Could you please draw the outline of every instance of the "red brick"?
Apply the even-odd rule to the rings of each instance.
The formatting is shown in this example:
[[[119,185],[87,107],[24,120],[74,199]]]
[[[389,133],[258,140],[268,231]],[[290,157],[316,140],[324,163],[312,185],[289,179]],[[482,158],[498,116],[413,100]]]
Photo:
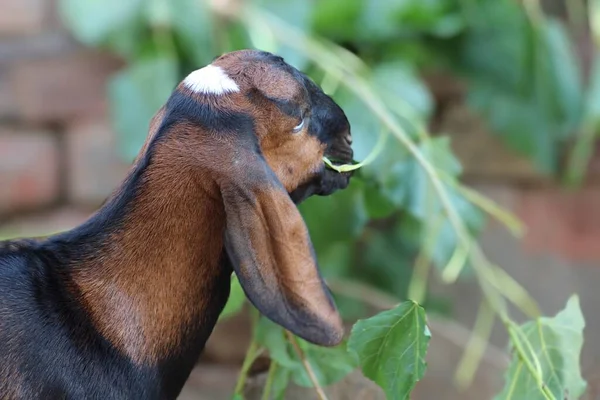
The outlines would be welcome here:
[[[0,40],[0,63],[7,64],[17,61],[23,61],[29,59],[38,59],[46,57],[52,57],[56,58],[73,54],[77,50],[83,49],[68,33],[56,31],[57,32],[47,32],[42,35],[19,37],[4,40]]]
[[[120,159],[117,152],[114,132],[106,119],[96,118],[78,121],[70,126],[66,135],[67,141],[68,176],[68,187],[70,199],[80,204],[97,205],[103,202],[124,178],[129,166]]]
[[[555,188],[531,189],[522,193],[518,206],[518,214],[527,227],[527,233],[524,239],[525,248],[530,251],[545,253],[562,256],[577,261],[600,261],[600,196],[600,188],[588,187],[576,192],[568,192]]]
[[[4,214],[21,209],[28,209],[49,204],[53,202],[59,194],[58,173],[58,156],[54,138],[45,131],[10,131],[0,128],[0,214]]]
[[[37,122],[62,121],[81,116],[102,115],[106,112],[106,86],[107,80],[118,68],[120,64],[114,57],[98,53],[85,52],[51,59],[26,61],[14,64],[12,70],[12,79],[16,98],[20,113],[22,117]]]
[[[2,0],[0,3],[0,35],[10,35],[35,34],[41,31],[43,28],[47,6],[46,0]]]

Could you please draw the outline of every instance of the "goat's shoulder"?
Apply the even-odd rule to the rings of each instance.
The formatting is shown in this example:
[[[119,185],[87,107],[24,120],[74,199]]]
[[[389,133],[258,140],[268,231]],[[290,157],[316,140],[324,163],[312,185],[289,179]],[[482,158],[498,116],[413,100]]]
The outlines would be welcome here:
[[[60,247],[52,242],[25,241],[3,243],[0,252],[0,361],[0,399],[7,393],[19,393],[16,398],[86,398],[91,393],[101,394],[105,398],[130,398],[135,393],[142,393],[143,398],[157,398],[158,389],[150,383],[157,380],[156,370],[137,367],[118,353],[96,331],[74,293],[69,288],[69,271]]]

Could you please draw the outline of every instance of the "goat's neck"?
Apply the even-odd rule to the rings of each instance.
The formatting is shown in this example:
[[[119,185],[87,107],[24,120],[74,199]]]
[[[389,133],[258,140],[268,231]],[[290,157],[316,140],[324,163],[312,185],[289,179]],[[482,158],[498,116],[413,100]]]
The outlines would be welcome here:
[[[228,295],[229,272],[220,266],[223,243],[224,213],[218,190],[202,173],[179,161],[181,157],[171,150],[162,152],[157,148],[153,155],[139,161],[123,185],[96,215],[80,229],[81,251],[73,266],[73,279],[77,291],[97,330],[120,351],[138,364],[151,365],[176,358],[183,352],[200,352],[215,323]]]

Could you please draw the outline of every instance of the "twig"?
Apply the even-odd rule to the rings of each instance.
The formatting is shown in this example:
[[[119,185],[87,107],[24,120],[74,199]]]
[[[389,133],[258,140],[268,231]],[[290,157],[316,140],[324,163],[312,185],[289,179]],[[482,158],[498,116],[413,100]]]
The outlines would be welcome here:
[[[378,309],[384,310],[392,308],[399,304],[400,300],[395,297],[373,287],[369,285],[354,281],[350,281],[341,279],[327,279],[327,285],[336,293],[351,298],[357,299],[369,305]]]
[[[495,315],[487,302],[483,300],[480,305],[477,315],[473,330],[465,351],[458,365],[454,378],[460,387],[465,388],[471,384],[477,370],[479,363],[483,356],[487,347],[495,319]]]
[[[271,363],[269,368],[267,377],[265,385],[263,390],[263,394],[261,398],[263,400],[269,400],[270,395],[276,370],[277,370],[278,366],[277,362],[272,359],[271,358]]]
[[[426,229],[424,243],[416,259],[411,278],[409,283],[407,292],[408,298],[422,304],[425,301],[427,282],[431,265],[431,255],[440,234],[444,219],[442,214],[438,214],[432,221],[428,219]],[[433,200],[429,190],[427,193],[427,208],[429,213],[434,214]]]
[[[298,356],[301,360],[304,367],[309,377],[320,400],[328,400],[328,399],[323,389],[320,385],[318,381],[310,364],[306,358],[295,337],[293,334],[286,330],[286,335],[289,341],[292,345]]]
[[[260,356],[264,349],[259,346],[257,341],[255,337],[253,336],[252,340],[247,350],[237,383],[235,387],[234,394],[238,395],[242,395],[250,368],[256,359]],[[258,318],[258,312],[255,312],[253,316],[252,320],[253,332]]]

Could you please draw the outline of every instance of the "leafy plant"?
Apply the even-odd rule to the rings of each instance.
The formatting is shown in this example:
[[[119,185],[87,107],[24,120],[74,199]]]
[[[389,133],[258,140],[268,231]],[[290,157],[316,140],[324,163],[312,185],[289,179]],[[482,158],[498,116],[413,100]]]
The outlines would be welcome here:
[[[315,387],[321,398],[326,398],[322,387],[341,379],[359,364],[365,376],[379,384],[390,399],[405,399],[425,371],[425,355],[430,336],[422,303],[430,311],[443,311],[425,289],[432,264],[449,284],[465,274],[479,281],[484,297],[471,342],[485,342],[497,316],[510,334],[513,358],[501,398],[561,398],[566,390],[571,398],[578,398],[583,386],[577,366],[583,320],[577,302],[571,299],[565,311],[553,319],[540,317],[536,303],[518,283],[486,258],[476,241],[487,213],[502,222],[516,236],[522,232],[520,221],[459,181],[463,169],[452,152],[449,137],[429,134],[427,125],[435,110],[434,99],[418,73],[440,68],[460,74],[467,82],[468,102],[510,146],[532,158],[543,171],[558,172],[562,147],[583,127],[587,144],[595,131],[597,96],[583,90],[581,73],[573,64],[564,27],[527,2],[525,9],[512,0],[482,0],[471,2],[455,0],[288,0],[247,0],[239,8],[219,9],[220,3],[195,0],[158,0],[100,3],[86,0],[61,0],[62,15],[76,36],[86,44],[104,47],[128,60],[128,67],[115,76],[110,85],[111,110],[124,158],[133,159],[143,142],[151,115],[163,104],[179,79],[220,53],[249,46],[278,53],[309,74],[347,111],[353,130],[355,159],[371,161],[359,170],[348,189],[327,198],[310,198],[300,208],[309,228],[324,275],[331,283],[345,319],[364,318],[365,302],[352,288],[360,284],[381,295],[412,299],[385,306],[391,309],[356,323],[346,344],[336,349],[324,349],[307,344],[256,314],[252,339],[234,395],[241,399],[248,370],[259,354],[267,350],[272,361],[263,398],[281,398],[288,383]],[[460,383],[470,382],[481,356],[481,345],[469,346],[456,374]],[[240,311],[245,299],[236,279],[232,279],[232,294],[222,319]],[[507,303],[512,303],[533,320],[519,327],[509,315]],[[582,170],[582,151],[573,151],[573,175]],[[568,319],[576,333],[559,328]]]
[[[408,301],[390,310],[382,312],[375,316],[365,320],[359,321],[353,326],[349,347],[359,355],[360,363],[365,376],[377,382],[385,391],[389,398],[407,398],[417,381],[421,379],[425,371],[426,364],[424,360],[430,335],[425,319],[424,309],[414,302]]]

